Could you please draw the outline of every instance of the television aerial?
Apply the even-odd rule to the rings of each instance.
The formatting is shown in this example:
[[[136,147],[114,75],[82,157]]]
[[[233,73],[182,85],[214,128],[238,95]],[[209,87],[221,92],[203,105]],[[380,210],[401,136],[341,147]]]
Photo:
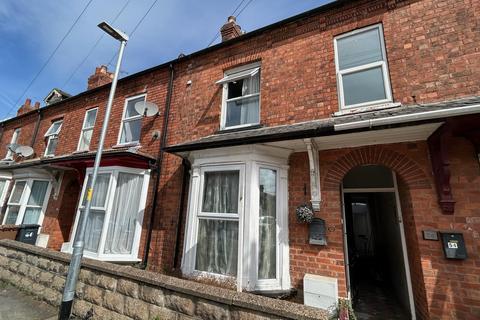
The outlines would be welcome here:
[[[155,104],[151,102],[143,101],[138,101],[134,106],[135,110],[140,114],[144,116],[149,116],[147,117],[153,116],[158,114],[158,106]]]

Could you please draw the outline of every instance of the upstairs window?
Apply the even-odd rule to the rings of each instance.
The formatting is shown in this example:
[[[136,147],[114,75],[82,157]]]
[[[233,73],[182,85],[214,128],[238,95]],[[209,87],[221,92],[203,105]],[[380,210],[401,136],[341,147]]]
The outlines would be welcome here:
[[[87,110],[85,116],[82,129],[78,146],[78,151],[88,151],[90,147],[91,140],[96,118],[98,108],[94,108],[94,109]]]
[[[337,79],[338,83],[339,99],[341,108],[351,108],[377,104],[387,103],[392,101],[385,47],[383,37],[383,30],[381,25],[376,25],[364,28],[336,37],[334,42]]]
[[[132,144],[140,142],[141,127],[141,123],[143,115],[138,113],[135,109],[135,105],[136,103],[145,101],[146,97],[145,95],[140,95],[142,96],[137,96],[126,99],[122,120],[120,138],[118,144]]]
[[[222,106],[221,129],[228,129],[249,126],[259,124],[260,120],[260,65],[257,64],[225,72],[225,77],[216,83],[223,85],[223,99]]]
[[[5,159],[8,160],[12,160],[13,158],[13,153],[11,147],[13,147],[17,142],[21,130],[20,128],[16,128],[13,133],[12,138],[9,145],[8,144],[7,153]]]
[[[44,156],[53,156],[55,155],[55,151],[58,143],[58,136],[60,132],[62,126],[63,120],[59,120],[52,123],[50,127],[45,135],[45,137],[47,140],[47,144]]]

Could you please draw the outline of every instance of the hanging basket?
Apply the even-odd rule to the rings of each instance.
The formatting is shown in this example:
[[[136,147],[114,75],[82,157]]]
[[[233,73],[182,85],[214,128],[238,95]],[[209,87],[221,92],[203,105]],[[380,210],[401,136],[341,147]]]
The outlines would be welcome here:
[[[302,223],[311,223],[314,217],[314,213],[313,210],[309,204],[303,204],[299,206],[296,209],[297,220]]]

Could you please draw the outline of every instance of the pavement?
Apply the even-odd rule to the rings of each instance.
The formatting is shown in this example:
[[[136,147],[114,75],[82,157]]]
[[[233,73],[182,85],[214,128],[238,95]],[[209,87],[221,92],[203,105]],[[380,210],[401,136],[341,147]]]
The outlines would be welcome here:
[[[10,285],[0,281],[0,320],[23,320],[27,319],[32,320],[56,320],[58,316],[58,310],[44,302],[40,301]]]

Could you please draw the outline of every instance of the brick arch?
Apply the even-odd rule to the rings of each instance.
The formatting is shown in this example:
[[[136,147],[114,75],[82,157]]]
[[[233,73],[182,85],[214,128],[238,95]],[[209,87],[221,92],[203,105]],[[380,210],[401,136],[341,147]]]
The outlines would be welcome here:
[[[340,184],[347,173],[352,169],[358,166],[367,165],[383,165],[396,172],[397,176],[412,189],[430,189],[430,183],[425,173],[417,163],[408,157],[395,151],[383,147],[375,146],[353,150],[340,158],[329,168],[324,180],[324,190],[338,190]]]

